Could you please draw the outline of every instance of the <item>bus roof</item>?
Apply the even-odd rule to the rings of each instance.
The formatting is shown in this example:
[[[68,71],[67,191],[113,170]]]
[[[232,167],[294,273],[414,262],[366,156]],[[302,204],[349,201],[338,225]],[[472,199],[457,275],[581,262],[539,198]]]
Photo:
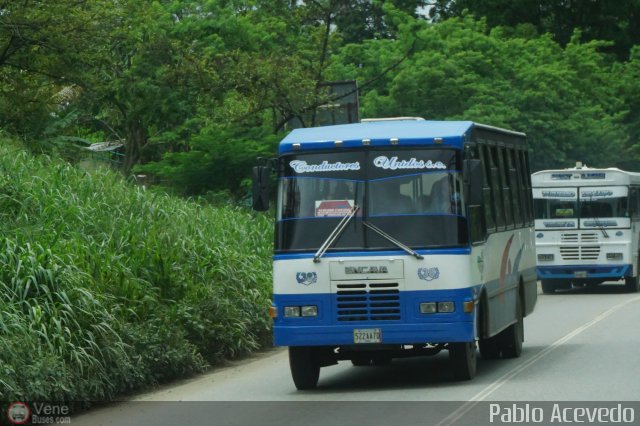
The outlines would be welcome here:
[[[279,155],[299,149],[306,150],[321,150],[334,148],[338,146],[335,141],[340,141],[342,147],[361,147],[366,143],[372,146],[388,146],[396,140],[399,146],[432,145],[435,141],[444,146],[462,148],[464,143],[468,139],[473,128],[480,128],[525,138],[525,134],[467,121],[433,121],[410,118],[404,118],[327,126],[295,129],[280,142]]]
[[[575,167],[574,168],[558,169],[554,169],[539,171],[532,174],[532,187],[556,187],[579,186],[627,185],[630,184],[640,184],[640,173],[630,172],[614,168],[603,168]]]

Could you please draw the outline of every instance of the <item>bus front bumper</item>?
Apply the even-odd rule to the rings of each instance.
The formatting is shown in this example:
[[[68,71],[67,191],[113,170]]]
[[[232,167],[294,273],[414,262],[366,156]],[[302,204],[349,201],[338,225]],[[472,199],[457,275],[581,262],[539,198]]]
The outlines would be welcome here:
[[[467,342],[476,339],[474,321],[456,321],[456,322],[381,324],[361,324],[314,326],[279,325],[274,326],[274,345],[279,346],[340,346],[356,344],[356,333],[366,330],[379,332],[380,341],[373,344],[405,344],[434,343]]]
[[[633,275],[633,267],[629,264],[622,265],[573,265],[551,266],[537,266],[537,275],[539,280],[566,279],[564,280],[587,279],[617,280]]]

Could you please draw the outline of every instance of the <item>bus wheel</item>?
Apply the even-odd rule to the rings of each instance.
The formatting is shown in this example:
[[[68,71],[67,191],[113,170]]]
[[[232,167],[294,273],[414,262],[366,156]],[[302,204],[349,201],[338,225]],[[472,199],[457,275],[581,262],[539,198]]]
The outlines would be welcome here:
[[[495,336],[488,338],[479,340],[479,347],[480,353],[483,359],[499,359],[501,352],[501,347],[500,343],[499,336]]]
[[[556,289],[554,281],[548,280],[541,280],[541,284],[542,290],[544,294],[554,294]]]
[[[455,343],[449,343],[449,355],[455,379],[460,380],[469,380],[475,377],[477,369],[477,354],[475,341],[471,342]]]
[[[505,358],[516,358],[520,356],[524,338],[524,327],[522,309],[519,297],[516,306],[516,322],[501,333],[502,341],[502,353]]]
[[[640,286],[639,285],[638,277],[632,277],[625,277],[625,290],[630,293],[633,293],[638,292]]]
[[[298,390],[304,390],[313,389],[316,387],[319,378],[320,364],[313,347],[289,347],[289,361],[292,377],[295,385]]]

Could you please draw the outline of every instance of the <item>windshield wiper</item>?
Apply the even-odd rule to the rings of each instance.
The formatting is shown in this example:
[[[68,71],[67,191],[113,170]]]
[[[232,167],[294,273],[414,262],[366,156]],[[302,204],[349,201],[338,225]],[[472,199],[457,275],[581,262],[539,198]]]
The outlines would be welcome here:
[[[596,217],[594,217],[592,218],[597,228],[601,230],[602,233],[605,238],[609,238],[609,236],[604,226],[605,225],[600,224],[600,223]]]
[[[314,263],[319,263],[322,256],[333,243],[334,243],[344,230],[349,222],[355,215],[359,209],[360,206],[354,205],[349,214],[345,215],[327,238],[315,254],[313,259]]]
[[[390,236],[376,226],[365,221],[363,221],[363,224],[370,229],[374,231],[392,243],[418,259],[424,259],[424,257],[407,246],[394,238]]]
[[[605,238],[609,238],[609,236],[605,228],[604,229],[604,225],[601,225],[598,219],[594,216],[593,215],[592,219],[595,225],[602,233]],[[592,196],[588,198],[589,202],[593,203],[593,194]]]

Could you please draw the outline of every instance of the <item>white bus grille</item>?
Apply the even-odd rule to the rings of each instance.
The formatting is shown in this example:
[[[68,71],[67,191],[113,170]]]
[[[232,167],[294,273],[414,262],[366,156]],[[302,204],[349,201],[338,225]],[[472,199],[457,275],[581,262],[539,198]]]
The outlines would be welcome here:
[[[561,233],[561,242],[566,243],[580,243],[578,242],[587,243],[598,243],[598,233]]]
[[[600,246],[560,246],[560,253],[563,260],[573,261],[576,260],[598,260],[600,253]]]

